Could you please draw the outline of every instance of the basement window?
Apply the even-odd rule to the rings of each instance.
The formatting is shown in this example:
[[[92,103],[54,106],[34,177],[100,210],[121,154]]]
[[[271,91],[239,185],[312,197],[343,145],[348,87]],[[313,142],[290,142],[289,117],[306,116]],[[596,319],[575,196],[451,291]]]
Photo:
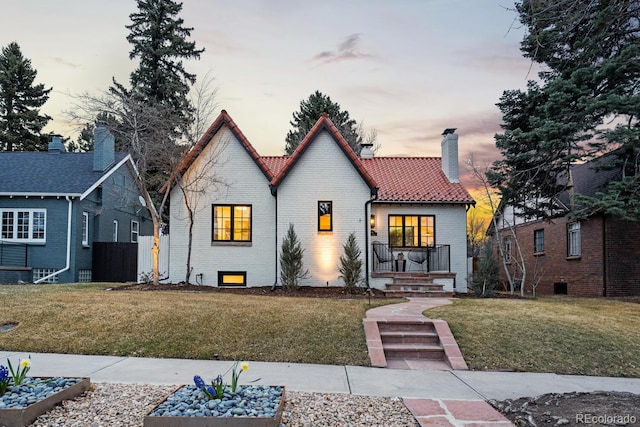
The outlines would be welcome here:
[[[246,279],[246,272],[228,272],[218,271],[218,286],[247,286]]]

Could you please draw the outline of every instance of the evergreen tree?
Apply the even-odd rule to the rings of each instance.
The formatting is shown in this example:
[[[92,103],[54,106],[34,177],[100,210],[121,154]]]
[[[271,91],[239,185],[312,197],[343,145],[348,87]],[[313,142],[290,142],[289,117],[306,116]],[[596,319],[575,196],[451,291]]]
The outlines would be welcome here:
[[[127,139],[123,139],[124,146],[117,148],[130,151],[136,162],[145,162],[146,186],[155,202],[160,205],[159,191],[171,171],[164,159],[171,158],[180,158],[185,147],[178,144],[180,139],[187,136],[194,109],[188,97],[188,92],[196,79],[196,75],[186,72],[182,60],[199,59],[204,49],[197,49],[195,42],[187,40],[193,29],[184,26],[184,21],[178,15],[182,9],[182,3],[177,3],[171,0],[137,0],[137,12],[130,14],[131,24],[125,27],[131,31],[126,38],[132,46],[130,53],[130,59],[138,58],[139,67],[130,74],[131,90],[114,80],[110,92],[117,99],[138,100],[141,106],[162,111],[163,118],[169,131],[163,138],[154,140],[155,147],[147,147],[145,154],[136,152],[134,147],[127,145]],[[123,128],[131,128],[130,124],[122,123]],[[157,137],[157,132],[149,131]]]
[[[620,170],[622,179],[609,184],[596,199],[588,201],[592,209],[615,214],[627,219],[640,220],[636,206],[640,205],[640,92],[640,29],[637,24],[640,18],[640,3],[634,0],[601,0],[592,2],[523,0],[515,5],[522,23],[529,29],[520,47],[524,56],[544,65],[545,71],[539,74],[543,84],[530,83],[526,92],[506,91],[498,104],[503,114],[504,133],[496,136],[496,144],[505,158],[496,164],[490,180],[501,189],[502,196],[531,216],[548,217],[554,213],[549,207],[568,183],[568,170],[572,164],[610,152],[614,154],[602,168]],[[541,201],[535,205],[522,203],[524,199]]]
[[[93,142],[94,136],[93,134],[95,127],[92,123],[87,123],[78,136],[77,140],[73,141],[69,140],[66,145],[69,152],[88,152],[93,150]]]
[[[48,99],[48,95],[52,88],[46,89],[43,84],[33,85],[38,72],[32,68],[31,61],[23,56],[19,46],[15,41],[3,48],[0,57],[0,151],[42,151],[47,149],[47,139],[41,135],[41,131],[51,118],[46,115],[40,115],[40,108]]]
[[[299,284],[299,280],[308,277],[309,272],[304,268],[303,257],[304,251],[295,231],[293,224],[290,224],[286,235],[283,240],[280,257],[281,273],[281,283],[284,288],[288,290],[294,290],[298,288]]]
[[[136,94],[149,103],[160,103],[176,112],[176,125],[179,130],[184,132],[191,119],[190,114],[193,108],[188,97],[189,90],[196,80],[195,74],[188,73],[184,68],[182,61],[189,59],[199,59],[204,49],[197,49],[194,41],[188,41],[193,28],[185,27],[183,19],[178,17],[183,5],[170,0],[137,0],[138,11],[130,15],[132,23],[125,27],[130,30],[127,40],[133,47],[130,53],[130,59],[139,58],[139,67],[130,75],[130,83]]]
[[[348,111],[343,111],[338,103],[335,103],[327,96],[317,91],[310,95],[308,99],[300,101],[300,110],[293,113],[293,119],[290,123],[293,129],[289,131],[286,137],[285,154],[291,155],[311,129],[320,118],[323,113],[327,113],[329,118],[337,128],[354,152],[359,153],[362,140],[362,136],[357,133],[358,127],[356,121],[351,119]]]
[[[340,265],[339,267],[340,277],[344,282],[345,289],[350,293],[355,293],[362,280],[362,268],[361,251],[359,247],[354,233],[352,232],[349,236],[345,245],[343,246],[344,254],[340,256]]]

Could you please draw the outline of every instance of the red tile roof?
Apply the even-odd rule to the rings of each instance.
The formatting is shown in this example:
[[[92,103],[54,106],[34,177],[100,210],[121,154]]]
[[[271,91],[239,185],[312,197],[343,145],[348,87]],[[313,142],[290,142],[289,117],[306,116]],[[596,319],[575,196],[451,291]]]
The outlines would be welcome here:
[[[186,170],[224,124],[229,128],[270,182],[272,187],[276,187],[286,176],[318,134],[323,130],[328,131],[374,193],[377,188],[377,201],[410,202],[459,203],[475,203],[472,197],[460,183],[450,183],[441,169],[441,159],[434,157],[377,157],[369,159],[361,159],[353,151],[326,114],[321,117],[291,156],[260,156],[224,109],[203,136],[184,159],[179,170],[174,176],[178,176]]]
[[[450,183],[441,169],[441,159],[433,157],[375,157],[371,159],[361,159],[362,163],[378,184],[378,195],[377,200],[382,201],[440,202],[447,203],[474,203],[474,200],[461,183]]]

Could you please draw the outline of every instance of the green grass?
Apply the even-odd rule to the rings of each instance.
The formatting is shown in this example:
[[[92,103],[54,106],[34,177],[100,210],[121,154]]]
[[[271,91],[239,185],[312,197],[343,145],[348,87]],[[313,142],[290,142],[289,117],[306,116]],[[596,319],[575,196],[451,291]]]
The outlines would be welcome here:
[[[443,319],[448,322],[469,367],[474,370],[503,370],[559,373],[564,374],[640,377],[640,305],[636,303],[605,299],[582,299],[549,297],[535,300],[505,299],[458,299],[451,305],[425,311],[426,317]]]
[[[88,284],[84,285],[0,285],[0,324],[17,321],[19,326],[9,332],[0,333],[0,349],[13,351],[203,359],[210,359],[217,353],[221,360],[249,360],[330,364],[370,365],[362,321],[369,306],[367,300],[236,295],[223,293],[199,293],[120,291],[105,291],[109,284]],[[371,307],[397,301],[373,299]]]

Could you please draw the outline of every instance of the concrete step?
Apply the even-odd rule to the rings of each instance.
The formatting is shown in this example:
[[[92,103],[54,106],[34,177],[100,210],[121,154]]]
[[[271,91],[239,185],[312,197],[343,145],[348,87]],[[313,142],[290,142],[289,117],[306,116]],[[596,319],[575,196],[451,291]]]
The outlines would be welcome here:
[[[450,293],[443,291],[389,291],[385,290],[384,293],[385,297],[394,298],[424,297],[439,298],[445,298],[451,296]]]
[[[434,344],[438,345],[440,341],[436,331],[386,331],[384,332],[380,332],[381,339],[383,346],[386,344]]]
[[[383,348],[386,358],[395,359],[419,359],[440,360],[444,360],[445,354],[443,347],[438,344],[417,344],[383,344]]]
[[[433,284],[433,278],[424,276],[413,277],[409,276],[401,276],[399,277],[393,277],[393,284],[399,284],[397,285],[406,284]],[[435,285],[438,286],[443,286],[441,285]]]
[[[386,284],[385,286],[388,291],[442,291],[444,285],[440,284],[426,283],[401,283],[403,284],[395,283],[390,284]]]
[[[387,332],[402,332],[406,333],[419,332],[431,332],[435,333],[435,328],[433,324],[429,319],[422,322],[411,321],[407,320],[394,320],[390,319],[388,320],[378,320],[377,323],[380,334]]]

